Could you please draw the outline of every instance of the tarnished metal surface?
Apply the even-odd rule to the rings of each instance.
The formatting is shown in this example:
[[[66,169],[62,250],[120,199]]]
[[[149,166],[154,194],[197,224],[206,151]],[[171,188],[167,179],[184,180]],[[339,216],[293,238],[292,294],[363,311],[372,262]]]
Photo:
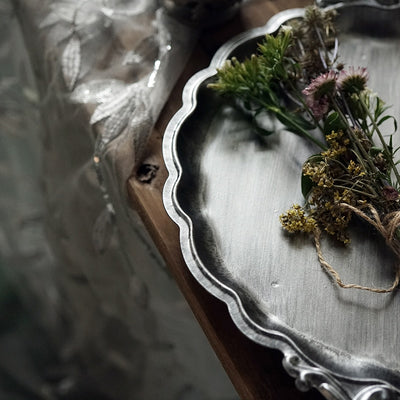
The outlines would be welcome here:
[[[262,141],[256,137],[250,126],[238,112],[222,102],[218,96],[206,87],[225,59],[234,55],[241,58],[254,52],[256,43],[266,33],[274,33],[286,20],[303,16],[303,8],[282,12],[269,21],[265,27],[247,32],[229,42],[218,51],[209,68],[195,75],[186,86],[183,97],[184,104],[168,126],[164,142],[164,155],[170,175],[164,191],[164,200],[167,211],[180,228],[182,249],[187,265],[199,282],[228,305],[231,315],[242,332],[259,343],[279,349],[284,353],[284,367],[296,379],[300,390],[315,386],[329,399],[400,399],[400,320],[400,300],[398,292],[384,295],[361,291],[340,289],[320,268],[312,242],[307,238],[290,238],[281,231],[278,216],[295,202],[301,203],[300,172],[303,161],[315,151],[301,139],[285,131],[279,132]],[[400,56],[400,7],[384,6],[369,1],[335,5],[339,12],[341,58],[348,65],[367,66],[371,77],[369,86],[391,105],[392,115],[399,115],[400,80],[396,74]],[[377,286],[390,286],[393,275],[393,259],[379,238],[360,223],[352,232],[352,245],[348,248],[341,248],[327,241],[323,243],[326,258],[338,269],[345,281]]]

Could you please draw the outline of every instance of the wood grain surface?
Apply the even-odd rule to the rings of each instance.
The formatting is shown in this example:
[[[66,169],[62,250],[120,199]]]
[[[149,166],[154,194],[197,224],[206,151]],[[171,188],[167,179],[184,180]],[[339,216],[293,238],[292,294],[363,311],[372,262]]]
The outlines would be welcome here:
[[[288,8],[303,7],[311,2],[307,0],[274,1],[255,0],[245,2],[239,15],[223,26],[204,31],[199,40],[156,125],[149,142],[146,154],[141,164],[132,173],[127,186],[132,207],[138,212],[203,330],[241,398],[245,400],[282,399],[322,399],[321,395],[315,390],[303,393],[296,389],[293,378],[289,377],[281,365],[282,356],[280,352],[263,347],[253,342],[243,335],[234,325],[224,304],[212,296],[200,286],[187,269],[180,250],[178,228],[169,218],[164,209],[162,201],[162,190],[167,174],[162,157],[162,137],[169,120],[180,107],[182,91],[186,82],[195,72],[206,67],[217,49],[228,39],[242,31],[258,26],[264,25],[271,16],[280,11]],[[144,165],[154,165],[158,167],[155,177],[149,181],[143,178]]]

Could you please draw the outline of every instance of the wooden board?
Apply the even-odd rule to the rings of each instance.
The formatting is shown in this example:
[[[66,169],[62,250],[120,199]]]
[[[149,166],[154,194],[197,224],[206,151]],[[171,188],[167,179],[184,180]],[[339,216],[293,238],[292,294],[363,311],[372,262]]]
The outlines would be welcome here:
[[[206,67],[214,53],[225,41],[244,30],[263,25],[275,13],[288,8],[303,7],[311,2],[303,0],[277,1],[254,0],[245,3],[239,15],[223,26],[204,31],[168,101],[157,123],[150,139],[145,157],[142,162],[132,174],[127,185],[132,207],[138,212],[203,330],[241,398],[246,400],[259,399],[322,399],[321,395],[315,391],[301,393],[296,389],[293,379],[287,375],[281,364],[282,355],[277,351],[268,349],[253,342],[243,335],[234,325],[224,304],[217,300],[202,288],[192,276],[185,265],[180,249],[178,228],[167,216],[162,203],[162,190],[167,174],[163,161],[161,148],[163,133],[170,119],[181,105],[181,97],[183,88],[188,79],[197,71]],[[153,165],[158,168],[153,178],[147,179],[145,165]]]

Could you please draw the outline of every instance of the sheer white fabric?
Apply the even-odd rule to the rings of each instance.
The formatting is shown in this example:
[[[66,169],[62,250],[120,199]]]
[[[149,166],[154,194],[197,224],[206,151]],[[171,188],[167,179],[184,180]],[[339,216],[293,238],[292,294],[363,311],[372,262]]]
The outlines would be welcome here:
[[[232,387],[193,316],[134,211],[129,207],[126,190],[126,182],[136,163],[141,160],[148,136],[190,52],[196,33],[166,16],[156,3],[148,0],[96,0],[86,1],[13,0],[13,5],[33,69],[31,74],[21,35],[8,5],[2,6],[4,24],[1,47],[2,77],[0,90],[5,94],[0,103],[8,112],[1,116],[0,124],[5,124],[0,164],[0,182],[7,188],[2,197],[0,239],[0,250],[8,271],[19,284],[20,291],[38,312],[41,322],[56,345],[62,364],[70,367],[56,382],[39,382],[55,398],[68,398],[68,394],[88,393],[106,399],[221,400],[237,398]],[[16,95],[15,99],[9,96],[9,89]],[[13,153],[3,149],[16,148]]]

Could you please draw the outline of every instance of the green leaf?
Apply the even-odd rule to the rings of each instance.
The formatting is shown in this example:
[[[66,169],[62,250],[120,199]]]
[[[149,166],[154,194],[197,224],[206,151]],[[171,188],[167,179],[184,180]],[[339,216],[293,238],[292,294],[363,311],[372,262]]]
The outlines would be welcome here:
[[[302,174],[301,179],[301,187],[302,193],[305,199],[307,200],[315,184],[308,175],[306,175]],[[319,162],[323,160],[323,156],[320,154],[316,154],[309,157],[304,164],[309,163],[315,163]]]
[[[266,137],[266,136],[270,136],[271,134],[275,133],[275,131],[266,129],[259,126],[255,124],[254,127],[255,131],[258,135]]]
[[[381,119],[377,121],[377,125],[379,126],[384,122],[389,119],[392,118],[394,119],[394,117],[388,115],[381,118]]]
[[[376,122],[377,126],[379,126],[384,122],[390,119],[394,120],[393,121],[394,128],[394,132],[398,131],[397,130],[397,121],[394,117],[390,115],[387,115],[383,117]]]
[[[304,198],[307,200],[315,184],[314,183],[309,176],[302,174],[301,177],[301,190]]]
[[[374,119],[376,120],[386,111],[390,108],[389,106],[385,106],[385,103],[381,98],[377,97],[376,100],[375,108],[374,113]]]
[[[280,109],[276,111],[272,109],[271,111],[274,112],[277,118],[287,129],[288,130],[299,135],[303,135],[302,131],[297,127],[295,122],[291,114],[283,112],[281,114]]]
[[[369,153],[370,155],[374,157],[374,156],[378,155],[378,154],[383,152],[383,149],[375,146],[374,146],[370,148]]]
[[[331,134],[333,130],[334,131],[337,132],[341,130],[345,130],[346,128],[345,124],[344,123],[337,112],[331,112],[333,113],[329,114],[325,121],[324,126],[324,134],[327,135]]]
[[[305,130],[311,130],[315,128],[313,124],[306,120],[302,117],[298,115],[280,110],[282,113],[277,112],[276,115],[279,121],[283,123],[288,130],[299,135],[303,136],[303,132],[299,128],[299,127]]]
[[[393,157],[400,149],[400,147],[397,147],[392,153]]]
[[[266,87],[265,89],[264,87],[265,93],[265,99],[264,99],[268,105],[275,107],[279,107],[280,101],[279,97],[277,95],[274,90],[270,87]]]
[[[300,115],[292,114],[293,119],[298,125],[307,130],[312,130],[316,127],[313,122],[307,120]]]
[[[313,155],[309,157],[308,157],[305,163],[316,163],[324,160],[324,157],[319,153]]]

